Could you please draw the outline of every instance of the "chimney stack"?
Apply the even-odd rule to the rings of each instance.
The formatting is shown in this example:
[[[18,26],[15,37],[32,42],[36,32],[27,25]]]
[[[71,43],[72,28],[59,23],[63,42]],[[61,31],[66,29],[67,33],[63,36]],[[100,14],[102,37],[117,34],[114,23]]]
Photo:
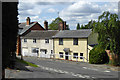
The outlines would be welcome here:
[[[60,22],[59,25],[59,30],[64,30],[64,22]]]
[[[30,17],[27,17],[26,21],[27,25],[30,25]]]
[[[64,30],[66,30],[66,21],[64,21]]]
[[[46,30],[48,30],[48,23],[45,19],[44,24],[45,31]]]

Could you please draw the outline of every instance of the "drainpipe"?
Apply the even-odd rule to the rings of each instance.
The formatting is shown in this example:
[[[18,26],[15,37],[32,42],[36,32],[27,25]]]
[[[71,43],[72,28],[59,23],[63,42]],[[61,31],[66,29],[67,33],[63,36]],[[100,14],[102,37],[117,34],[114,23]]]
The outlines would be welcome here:
[[[88,36],[87,38],[87,63],[88,61]]]

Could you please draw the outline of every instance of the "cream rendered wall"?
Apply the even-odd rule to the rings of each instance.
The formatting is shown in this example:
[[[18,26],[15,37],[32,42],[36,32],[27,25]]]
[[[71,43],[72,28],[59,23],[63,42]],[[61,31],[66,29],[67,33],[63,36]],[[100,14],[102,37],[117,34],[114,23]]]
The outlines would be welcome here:
[[[37,57],[40,57],[40,49],[47,49],[47,58],[50,58],[51,50],[53,50],[53,39],[49,39],[49,43],[45,43],[45,39],[36,39],[36,43],[33,43],[33,39],[27,39],[27,42],[24,42],[24,39],[21,39],[21,50],[24,48],[28,48],[28,53],[31,54],[32,52],[31,53],[33,47],[34,48],[39,48],[39,56]]]
[[[65,39],[64,37],[63,41],[63,45],[59,45],[59,39],[54,39],[54,51],[56,52],[54,52],[56,56],[55,57],[55,58],[59,58],[58,54],[60,53],[58,52],[63,52],[65,56],[65,52],[62,50],[65,48],[70,48],[70,53],[68,54],[72,55],[72,60],[77,60],[73,58],[73,53],[78,53],[78,56],[80,56],[80,53],[83,53],[83,57],[85,57],[86,59],[84,61],[86,62],[87,61],[86,58],[87,60],[87,38],[85,39],[78,39],[78,45],[73,45],[73,39],[72,38],[68,39],[67,38]],[[84,60],[79,58],[78,57],[78,61],[82,61]],[[60,59],[66,59],[64,58],[66,57],[62,58]],[[69,58],[69,60],[70,60],[70,59]]]
[[[90,51],[91,50],[94,48],[88,45],[88,54]],[[89,54],[87,55],[89,56]],[[89,57],[88,58],[89,61]]]

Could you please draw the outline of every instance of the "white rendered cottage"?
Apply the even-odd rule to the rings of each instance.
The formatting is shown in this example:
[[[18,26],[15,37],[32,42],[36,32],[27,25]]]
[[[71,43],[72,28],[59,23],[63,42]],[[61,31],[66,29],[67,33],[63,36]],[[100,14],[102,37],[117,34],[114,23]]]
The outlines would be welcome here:
[[[54,36],[58,31],[53,30],[49,30],[41,31],[34,30],[30,32],[25,35],[24,34],[21,38],[21,52],[23,56],[35,56],[39,57],[50,58],[50,57],[53,53],[53,41],[52,36]]]

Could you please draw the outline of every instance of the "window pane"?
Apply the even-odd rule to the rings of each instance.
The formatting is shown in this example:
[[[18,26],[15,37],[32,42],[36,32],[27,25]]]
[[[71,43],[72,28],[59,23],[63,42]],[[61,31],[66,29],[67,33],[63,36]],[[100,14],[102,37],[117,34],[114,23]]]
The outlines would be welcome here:
[[[51,54],[53,54],[53,50],[51,50]]]
[[[83,53],[80,53],[80,59],[83,59]]]
[[[61,37],[59,40],[59,45],[63,45],[63,39]]]
[[[32,53],[39,53],[39,48],[32,48]]]
[[[33,43],[36,43],[36,39],[33,39]]]
[[[24,39],[24,42],[27,42],[27,39]]]
[[[49,39],[45,39],[45,43],[49,43]]]
[[[73,41],[73,45],[78,45],[78,38],[74,38]]]
[[[78,58],[78,53],[73,53],[73,58],[77,58],[76,57]]]
[[[60,58],[63,58],[63,52],[59,52]]]

